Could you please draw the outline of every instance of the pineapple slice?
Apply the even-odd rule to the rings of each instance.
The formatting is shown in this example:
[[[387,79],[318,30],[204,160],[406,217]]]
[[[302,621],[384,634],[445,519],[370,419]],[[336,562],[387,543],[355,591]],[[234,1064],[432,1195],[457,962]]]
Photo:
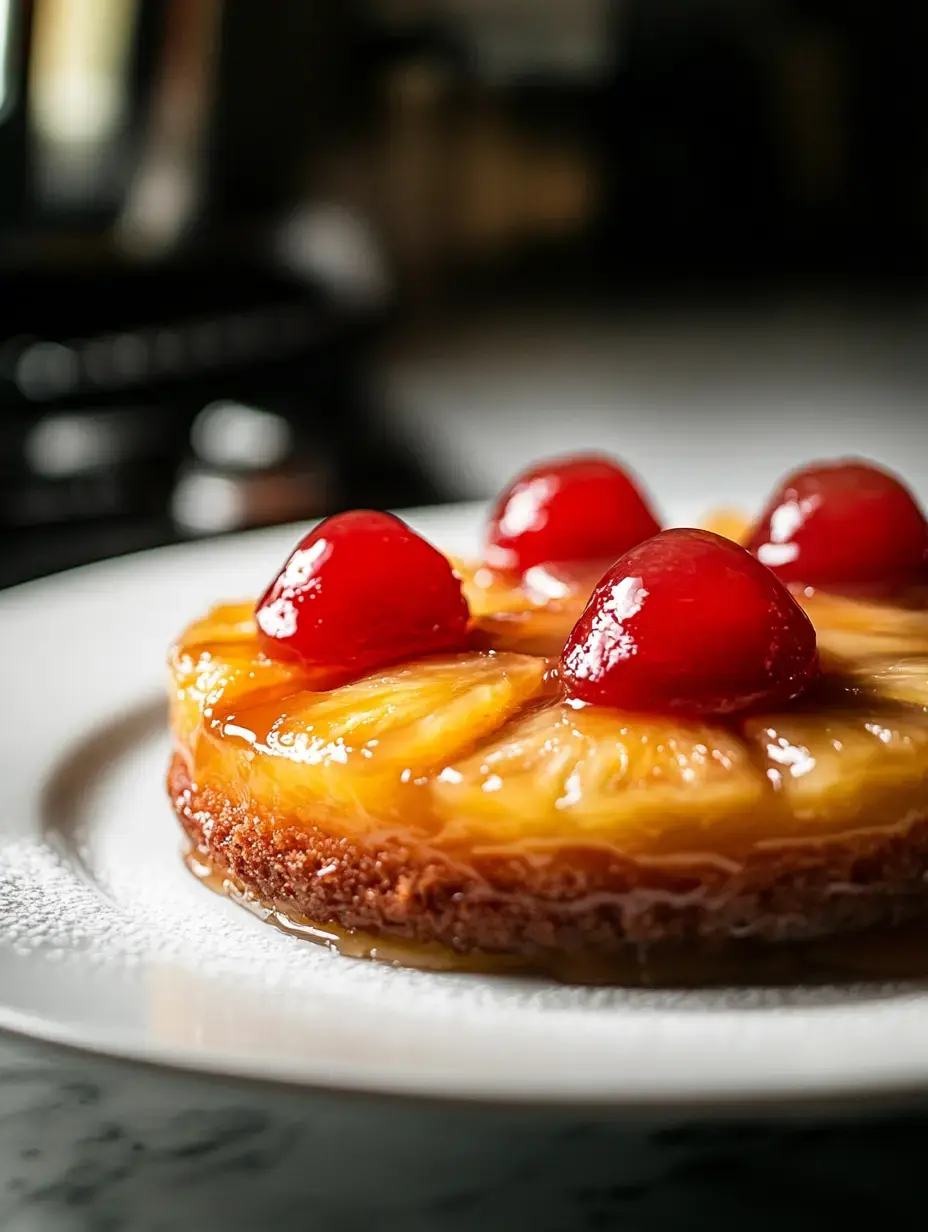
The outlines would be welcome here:
[[[446,767],[432,784],[436,816],[443,821],[441,840],[464,840],[477,845],[609,844],[629,856],[727,850],[730,837],[749,831],[770,793],[741,741],[727,730],[630,716],[594,707],[575,710],[567,705],[556,705],[529,715],[504,730],[494,742]]]
[[[928,655],[928,610],[870,602],[817,592],[809,596],[798,594],[798,598],[815,626],[820,648],[824,653],[855,661],[864,661],[906,655]]]
[[[473,621],[475,644],[488,649],[555,658],[559,656],[571,631],[582,613],[584,602],[553,608],[543,609],[527,607],[522,610],[498,611],[478,617]]]
[[[213,720],[213,753],[221,760],[214,768],[225,782],[239,782],[270,808],[314,822],[337,821],[342,830],[367,829],[370,824],[402,819],[413,829],[421,809],[422,777],[492,733],[544,687],[546,661],[515,654],[473,653],[425,660],[395,668],[327,692],[299,691],[273,701],[249,701]]]
[[[477,642],[486,648],[553,657],[559,655],[604,568],[580,566],[571,571],[543,566],[529,570],[524,578],[501,573],[486,566],[452,560],[469,606]]]
[[[714,510],[700,521],[700,527],[735,542],[744,545],[751,527],[750,519],[742,511],[726,508]]]
[[[867,695],[915,706],[928,710],[928,658],[917,658],[877,660],[845,665],[844,672],[850,683]]]
[[[251,604],[216,606],[207,616],[191,625],[171,651],[169,663],[172,683],[170,694],[171,725],[176,737],[183,741],[191,739],[201,725],[211,723],[215,709],[233,707],[245,696],[270,698],[283,696],[286,692],[305,685],[305,673],[294,663],[272,660],[260,653]]]
[[[768,778],[785,807],[779,836],[784,840],[905,825],[911,818],[925,815],[925,785],[928,780],[928,729],[919,713],[892,713],[884,706],[885,714],[877,709],[788,714],[755,718],[744,723],[745,736],[762,758]]]
[[[253,644],[256,636],[256,626],[254,616],[254,602],[220,603],[211,608],[206,615],[189,626],[184,633],[180,644],[187,650],[192,652],[196,648],[207,645]]]
[[[173,661],[173,686],[170,697],[172,729],[180,740],[190,739],[201,726],[208,727],[219,720],[217,716],[234,709],[244,698],[269,700],[282,697],[305,684],[305,674],[294,664],[271,660],[259,653],[256,644],[250,653],[243,647],[242,652],[233,653],[226,647],[177,652]]]

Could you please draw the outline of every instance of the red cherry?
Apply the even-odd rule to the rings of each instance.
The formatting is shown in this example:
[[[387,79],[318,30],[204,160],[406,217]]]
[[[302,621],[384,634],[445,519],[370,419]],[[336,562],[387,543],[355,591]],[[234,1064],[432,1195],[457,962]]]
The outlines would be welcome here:
[[[637,543],[659,531],[659,524],[632,478],[613,459],[598,455],[582,455],[540,463],[520,474],[499,498],[489,521],[485,558],[492,567],[522,572],[544,563],[600,559],[608,563]]]
[[[331,672],[333,678],[357,675],[405,659],[466,647],[469,612],[459,581],[446,558],[399,519],[386,513],[359,510],[336,515],[321,523],[301,541],[257,605],[256,616],[262,649],[274,657],[293,657]]]
[[[699,716],[718,716],[783,705],[800,695],[819,674],[816,638],[812,623],[782,583],[743,548],[708,531],[675,528],[661,533],[627,552],[603,577],[566,643],[559,669],[569,695],[585,702],[631,710]]]
[[[866,462],[845,461],[811,465],[788,476],[781,484],[753,529],[748,548],[784,581],[836,591],[893,594],[924,581],[928,557],[928,525],[912,494],[895,475]]]

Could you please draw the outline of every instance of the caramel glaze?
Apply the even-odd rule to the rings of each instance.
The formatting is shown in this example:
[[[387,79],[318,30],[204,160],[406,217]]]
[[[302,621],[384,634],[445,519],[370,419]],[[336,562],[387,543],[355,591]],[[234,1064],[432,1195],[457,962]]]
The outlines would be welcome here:
[[[853,978],[924,975],[928,860],[928,759],[896,763],[914,749],[921,758],[927,707],[872,688],[868,668],[843,658],[828,671],[820,691],[787,714],[679,734],[675,764],[700,777],[684,815],[653,813],[639,834],[634,825],[650,797],[637,780],[631,808],[620,790],[613,799],[630,817],[577,828],[568,809],[557,815],[556,830],[540,830],[533,815],[517,816],[516,834],[497,832],[492,814],[475,830],[437,813],[432,792],[438,769],[485,752],[524,722],[565,711],[556,676],[540,659],[535,676],[507,700],[507,710],[409,784],[384,783],[376,808],[345,797],[353,775],[368,772],[354,748],[331,797],[324,779],[303,797],[300,757],[264,757],[272,733],[320,696],[296,666],[261,660],[245,606],[219,610],[191,628],[173,656],[175,753],[169,773],[169,792],[202,876],[279,925],[350,954],[407,965],[472,970],[536,970],[575,982],[678,984],[792,982],[844,973]],[[552,653],[583,599],[583,586],[569,580],[560,599],[550,593],[559,584],[543,578],[536,594],[491,577],[471,582],[477,645],[521,651],[515,678],[542,652]],[[810,805],[784,756],[804,752],[790,725],[825,731],[824,753],[842,750],[843,723],[855,740],[864,727],[878,749],[877,760],[836,801]],[[628,726],[607,732],[634,753],[650,739],[642,723],[626,715]],[[841,611],[836,626],[847,639],[860,635],[859,621]],[[705,770],[707,749],[727,767],[721,782]],[[576,715],[575,725],[619,723],[621,717]],[[372,741],[365,757],[386,759],[387,741]]]

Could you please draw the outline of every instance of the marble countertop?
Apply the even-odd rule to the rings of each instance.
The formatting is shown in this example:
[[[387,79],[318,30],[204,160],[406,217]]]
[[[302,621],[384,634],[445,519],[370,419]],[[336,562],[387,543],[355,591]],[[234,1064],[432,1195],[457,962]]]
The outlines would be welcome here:
[[[624,1227],[653,1232],[688,1226],[749,1226],[757,1232],[804,1232],[860,1214],[904,1227],[914,1215],[912,1184],[928,1146],[928,1116],[881,1117],[868,1121],[628,1125],[529,1111],[380,1101],[240,1086],[65,1054],[24,1042],[0,1042],[0,1226],[7,1232],[161,1232],[317,1227],[330,1232],[458,1232],[462,1230],[556,1232]]]

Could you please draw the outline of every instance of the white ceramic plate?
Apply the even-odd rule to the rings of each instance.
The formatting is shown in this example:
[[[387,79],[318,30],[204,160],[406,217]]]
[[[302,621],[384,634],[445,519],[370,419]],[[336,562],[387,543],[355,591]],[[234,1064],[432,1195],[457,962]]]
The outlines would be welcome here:
[[[538,980],[413,972],[347,959],[282,934],[198,885],[181,863],[179,831],[162,788],[169,748],[163,708],[165,646],[184,624],[214,599],[248,596],[268,580],[298,536],[292,528],[144,554],[72,572],[0,596],[0,663],[4,711],[0,757],[3,808],[0,844],[0,1027],[96,1052],[222,1074],[374,1092],[656,1109],[854,1099],[928,1092],[928,988],[919,986],[682,993],[564,987]],[[480,511],[458,507],[412,515],[413,524],[450,551],[473,548]]]

